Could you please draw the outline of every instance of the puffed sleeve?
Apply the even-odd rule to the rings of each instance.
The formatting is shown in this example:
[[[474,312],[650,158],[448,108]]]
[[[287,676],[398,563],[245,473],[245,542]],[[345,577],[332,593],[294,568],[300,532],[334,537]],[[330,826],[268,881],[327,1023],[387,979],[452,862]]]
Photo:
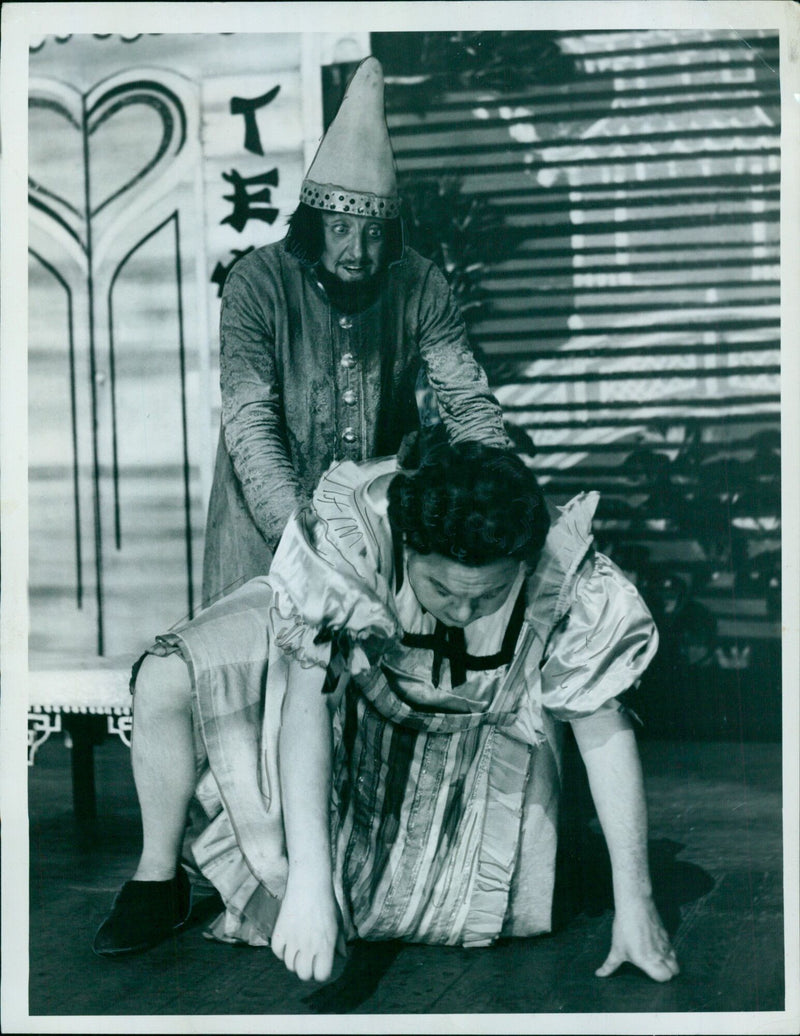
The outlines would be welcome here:
[[[271,635],[282,652],[298,660],[303,666],[328,666],[333,641],[347,657],[349,671],[354,674],[367,670],[387,642],[401,632],[389,584],[380,569],[373,540],[355,506],[354,491],[360,480],[359,469],[348,461],[334,466],[321,481],[310,505],[292,515],[277,550],[268,576],[273,591],[269,622]]]
[[[651,615],[636,588],[610,559],[601,553],[591,550],[583,562],[575,580],[570,607],[549,640],[541,668],[542,705],[556,718],[566,721],[590,715],[613,698],[629,689],[641,677],[658,648],[658,633]]]

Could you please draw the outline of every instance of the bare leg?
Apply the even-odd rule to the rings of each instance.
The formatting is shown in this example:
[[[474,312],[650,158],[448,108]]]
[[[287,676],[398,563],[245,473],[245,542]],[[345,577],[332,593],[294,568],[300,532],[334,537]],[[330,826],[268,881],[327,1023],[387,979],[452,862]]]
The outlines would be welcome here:
[[[195,786],[195,773],[191,709],[191,688],[187,666],[179,656],[175,654],[164,657],[149,656],[144,660],[136,679],[133,732],[131,753],[134,778],[141,811],[143,832],[143,851],[133,879],[140,881],[165,881],[174,876],[179,857],[189,802]]]

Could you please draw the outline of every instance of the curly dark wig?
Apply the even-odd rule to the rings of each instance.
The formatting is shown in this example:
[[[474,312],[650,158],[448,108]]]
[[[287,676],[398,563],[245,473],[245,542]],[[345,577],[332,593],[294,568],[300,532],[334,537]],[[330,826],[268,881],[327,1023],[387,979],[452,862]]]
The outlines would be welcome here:
[[[464,442],[455,445],[439,444],[426,453],[416,471],[398,473],[390,484],[388,492],[388,517],[393,530],[413,550],[422,554],[436,553],[469,565],[482,565],[505,558],[514,558],[534,565],[545,539],[550,522],[543,493],[534,475],[515,453],[474,442]]]
[[[311,263],[316,263],[322,254],[324,243],[322,212],[301,202],[288,219],[288,231],[283,243],[286,250],[300,260]],[[386,264],[390,263],[402,257],[404,245],[402,225],[400,217],[386,220],[385,250]]]

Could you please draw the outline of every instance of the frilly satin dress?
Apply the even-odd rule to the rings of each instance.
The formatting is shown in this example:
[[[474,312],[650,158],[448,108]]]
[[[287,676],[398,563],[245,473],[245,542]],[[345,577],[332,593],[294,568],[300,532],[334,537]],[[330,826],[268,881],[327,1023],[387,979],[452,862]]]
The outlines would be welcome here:
[[[393,539],[386,513],[385,485],[396,468],[394,460],[336,464],[323,476],[310,505],[290,518],[268,576],[252,580],[183,627],[158,638],[151,653],[179,652],[188,664],[193,691],[200,824],[195,823],[189,850],[196,865],[221,894],[226,908],[210,929],[215,938],[267,945],[285,886],[287,869],[277,759],[278,740],[289,659],[323,670],[335,717],[331,820],[334,884],[348,938],[393,939],[470,946],[487,945],[501,935],[529,936],[550,930],[554,882],[561,723],[618,705],[615,698],[638,680],[656,651],[659,636],[637,588],[592,544],[591,523],[598,494],[581,494],[564,507],[553,522],[535,572],[521,569],[503,607],[466,627],[460,645],[419,605],[405,575],[405,557]]]

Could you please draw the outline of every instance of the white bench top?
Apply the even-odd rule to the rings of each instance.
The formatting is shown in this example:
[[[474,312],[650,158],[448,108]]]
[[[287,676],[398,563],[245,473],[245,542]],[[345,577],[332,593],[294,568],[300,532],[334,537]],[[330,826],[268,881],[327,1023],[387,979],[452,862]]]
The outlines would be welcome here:
[[[129,683],[132,666],[138,655],[125,656],[51,659],[32,659],[29,668],[29,706],[34,709],[56,709],[67,711],[107,712],[130,708],[131,702]]]

